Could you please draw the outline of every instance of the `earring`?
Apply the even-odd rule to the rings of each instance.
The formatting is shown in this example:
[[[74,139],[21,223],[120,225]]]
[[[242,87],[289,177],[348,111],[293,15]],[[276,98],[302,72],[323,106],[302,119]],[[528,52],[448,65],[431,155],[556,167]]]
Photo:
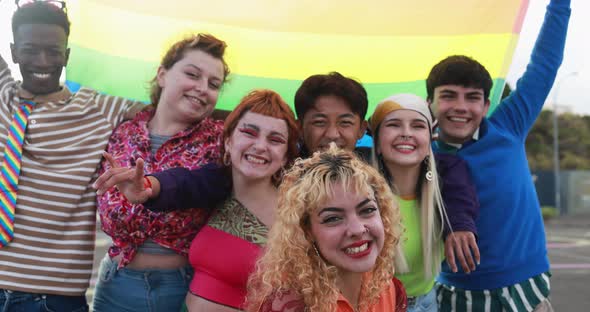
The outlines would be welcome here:
[[[316,246],[315,242],[313,242],[312,245],[315,252],[318,257],[319,258],[321,259],[322,258],[319,252],[319,251]]]
[[[223,154],[222,160],[223,164],[228,167],[231,165],[231,157],[228,151],[225,151],[224,156]]]
[[[425,170],[426,168],[425,179],[428,181],[432,181],[434,177],[433,173],[430,168],[430,157],[431,156],[427,155],[424,160]]]

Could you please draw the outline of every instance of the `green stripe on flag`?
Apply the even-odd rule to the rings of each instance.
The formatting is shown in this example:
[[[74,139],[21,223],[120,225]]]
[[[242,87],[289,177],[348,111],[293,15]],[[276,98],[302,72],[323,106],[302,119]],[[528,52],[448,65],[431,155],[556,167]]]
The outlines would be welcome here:
[[[68,80],[97,90],[104,93],[147,102],[149,98],[149,82],[155,76],[158,64],[134,59],[129,59],[97,52],[97,51],[72,44],[66,75]],[[237,74],[231,74],[228,82],[224,85],[217,105],[218,109],[232,110],[250,90],[264,88],[276,91],[292,106],[295,93],[302,80],[294,80],[248,76]],[[379,101],[393,94],[400,93],[412,93],[426,98],[425,84],[423,80],[398,83],[369,83],[363,84],[368,93],[369,103],[368,118]],[[490,113],[495,108],[504,87],[504,79],[495,79],[491,97],[492,106]]]

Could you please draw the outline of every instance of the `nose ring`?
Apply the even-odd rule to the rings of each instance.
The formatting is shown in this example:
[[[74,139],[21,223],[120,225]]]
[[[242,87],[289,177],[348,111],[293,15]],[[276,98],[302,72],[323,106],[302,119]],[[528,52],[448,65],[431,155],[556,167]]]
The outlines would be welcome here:
[[[364,225],[364,229],[363,233],[368,233],[369,231],[369,230],[368,226]]]
[[[410,136],[404,135],[402,135],[401,138],[403,141],[406,141],[410,139]]]

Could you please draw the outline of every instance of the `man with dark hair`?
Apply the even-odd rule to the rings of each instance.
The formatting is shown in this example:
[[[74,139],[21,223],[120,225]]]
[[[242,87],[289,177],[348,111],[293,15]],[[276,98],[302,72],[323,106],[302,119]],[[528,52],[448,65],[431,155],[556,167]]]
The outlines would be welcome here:
[[[368,107],[367,93],[360,83],[350,78],[345,77],[335,71],[326,75],[313,75],[304,80],[302,84],[296,92],[294,101],[296,114],[300,123],[303,141],[302,148],[302,155],[306,156],[315,151],[327,148],[330,142],[335,142],[338,147],[350,150],[354,150],[357,142],[364,134],[367,127],[365,117]],[[367,154],[365,150],[362,154],[363,158],[367,159]]]
[[[19,66],[23,79],[22,88],[34,94],[46,94],[54,92],[60,89],[59,80],[63,69],[67,64],[70,51],[67,44],[70,28],[70,23],[64,11],[55,6],[51,5],[52,14],[48,14],[44,6],[38,5],[30,5],[24,10],[16,10],[12,20],[12,30],[15,43],[10,44],[13,62]]]
[[[14,42],[11,46],[12,60],[18,64],[23,78],[23,83],[14,80],[4,60],[0,57],[0,148],[3,152],[1,159],[0,183],[0,306],[6,311],[84,311],[88,309],[85,296],[92,270],[95,232],[95,194],[92,185],[103,150],[114,127],[126,117],[131,117],[143,104],[98,94],[94,90],[83,88],[74,94],[60,85],[60,76],[69,56],[67,44],[70,26],[63,1],[34,1],[19,6],[12,19]]]
[[[489,95],[492,84],[490,74],[480,63],[466,56],[450,56],[433,67],[427,80],[428,99],[432,106],[439,123],[440,139],[433,147],[440,152],[457,154],[468,162],[478,194],[480,203],[480,215],[476,222],[482,262],[472,274],[453,273],[445,263],[439,278],[438,297],[441,311],[553,311],[549,301],[549,263],[547,255],[544,227],[537,196],[528,165],[524,144],[528,132],[540,112],[553,83],[562,59],[570,11],[570,0],[551,0],[527,70],[517,84],[517,89],[499,105],[496,111],[486,118],[490,106]]]
[[[438,124],[442,141],[450,143],[460,143],[467,139],[475,133],[478,133],[477,129],[490,106],[489,97],[493,82],[491,76],[484,66],[475,60],[467,56],[459,55],[456,55],[445,58],[433,67],[426,81],[427,87],[427,100],[433,104],[435,95],[440,95],[440,99],[454,94],[451,86],[458,86],[467,87],[471,90],[466,95],[466,99],[480,105],[471,105],[466,109],[471,111],[472,119],[460,124],[461,127],[452,126],[457,121],[456,118],[442,118],[438,119]],[[438,109],[436,103],[432,109]]]

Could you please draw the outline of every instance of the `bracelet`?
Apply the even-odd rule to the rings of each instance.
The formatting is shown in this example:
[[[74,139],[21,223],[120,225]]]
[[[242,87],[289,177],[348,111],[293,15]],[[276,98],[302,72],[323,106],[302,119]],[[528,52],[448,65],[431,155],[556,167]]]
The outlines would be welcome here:
[[[144,176],[144,189],[152,188],[152,184],[150,180],[147,176]]]

